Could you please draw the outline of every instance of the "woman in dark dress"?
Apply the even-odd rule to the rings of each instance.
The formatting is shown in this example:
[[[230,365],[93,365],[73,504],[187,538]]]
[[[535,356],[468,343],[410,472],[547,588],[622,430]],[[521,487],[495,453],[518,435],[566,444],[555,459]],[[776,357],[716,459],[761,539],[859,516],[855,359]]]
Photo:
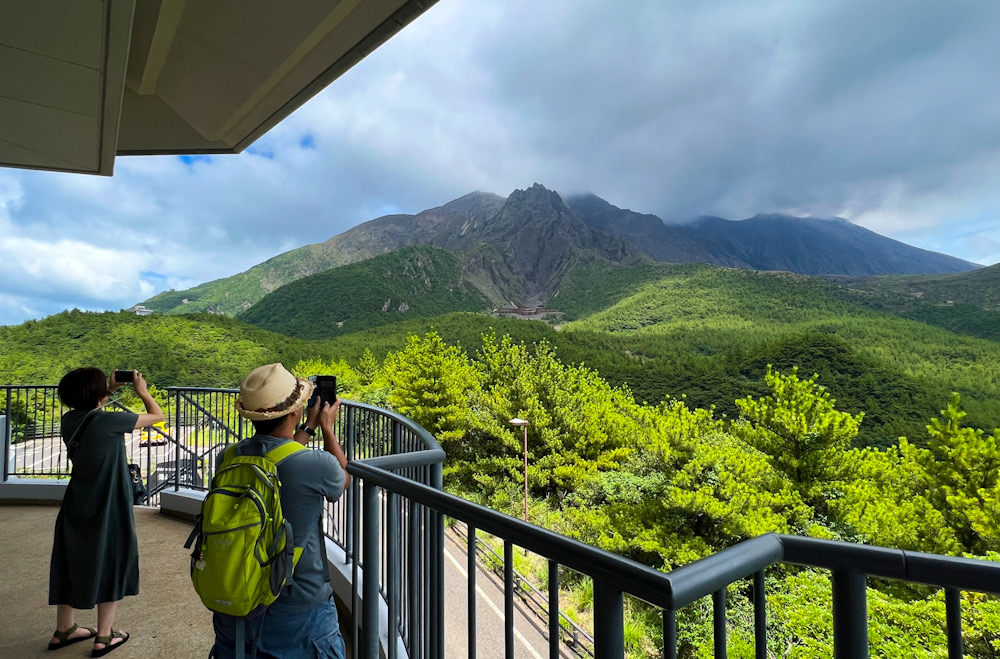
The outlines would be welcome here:
[[[104,656],[128,640],[128,634],[112,629],[118,602],[125,596],[138,594],[138,555],[132,507],[132,492],[124,441],[125,434],[164,420],[163,413],[149,392],[145,380],[138,372],[133,372],[133,388],[146,407],[146,414],[105,411],[101,408],[120,385],[112,378],[109,384],[103,371],[96,368],[82,368],[70,372],[59,382],[58,393],[63,403],[72,409],[61,417],[62,436],[73,464],[70,480],[56,521],[50,573],[49,604],[57,606],[57,627],[48,648],[53,649],[94,638],[93,658]],[[97,630],[77,626],[74,622],[75,609],[92,609],[97,608]]]

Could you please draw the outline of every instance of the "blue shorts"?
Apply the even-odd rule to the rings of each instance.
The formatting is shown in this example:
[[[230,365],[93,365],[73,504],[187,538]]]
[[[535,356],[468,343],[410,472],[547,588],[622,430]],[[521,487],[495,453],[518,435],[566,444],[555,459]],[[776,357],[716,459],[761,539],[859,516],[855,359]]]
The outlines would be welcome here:
[[[336,606],[332,598],[312,609],[291,613],[271,609],[261,616],[245,619],[245,654],[248,659],[253,656],[254,647],[256,643],[256,657],[266,659],[346,659],[346,647],[340,629]],[[216,640],[213,656],[217,659],[233,659],[235,655],[236,617],[215,613],[213,619]]]

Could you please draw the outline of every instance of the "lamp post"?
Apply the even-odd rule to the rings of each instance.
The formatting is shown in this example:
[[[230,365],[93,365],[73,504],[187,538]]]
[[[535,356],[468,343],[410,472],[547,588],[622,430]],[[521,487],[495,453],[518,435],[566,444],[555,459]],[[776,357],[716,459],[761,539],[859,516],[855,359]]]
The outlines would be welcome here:
[[[528,461],[527,438],[527,431],[528,421],[518,418],[514,418],[508,422],[514,426],[519,426],[523,428],[523,446],[524,468],[524,521],[528,522]]]

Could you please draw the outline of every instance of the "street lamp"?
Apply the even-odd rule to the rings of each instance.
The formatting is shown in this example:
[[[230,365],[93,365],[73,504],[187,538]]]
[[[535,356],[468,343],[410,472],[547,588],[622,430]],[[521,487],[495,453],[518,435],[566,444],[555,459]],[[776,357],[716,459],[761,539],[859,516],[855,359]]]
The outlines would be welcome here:
[[[528,522],[528,460],[527,437],[527,431],[528,421],[518,418],[514,418],[508,422],[514,426],[519,426],[523,428],[523,445],[524,467],[524,521]]]

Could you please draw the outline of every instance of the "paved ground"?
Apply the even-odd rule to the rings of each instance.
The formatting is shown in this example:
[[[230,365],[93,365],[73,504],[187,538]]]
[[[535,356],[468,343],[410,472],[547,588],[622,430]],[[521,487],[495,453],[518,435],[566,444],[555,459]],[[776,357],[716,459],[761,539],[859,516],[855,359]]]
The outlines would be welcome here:
[[[130,657],[172,657],[197,659],[207,657],[213,638],[210,614],[194,593],[188,577],[188,557],[183,545],[191,525],[159,514],[157,509],[135,508],[140,560],[140,596],[124,598],[119,608],[115,626],[134,634],[129,644],[110,655],[118,659]],[[90,655],[90,643],[82,643],[60,650],[57,655],[43,651],[55,626],[55,608],[47,605],[48,572],[54,523],[58,508],[49,506],[0,506],[0,563],[3,567],[0,587],[0,658],[58,657],[65,659]],[[77,623],[93,627],[96,623],[96,610],[79,612]]]
[[[115,659],[131,657],[171,657],[199,659],[207,656],[213,640],[211,616],[195,595],[188,577],[188,555],[182,546],[191,528],[190,524],[159,514],[158,509],[137,507],[135,512],[140,558],[140,596],[125,598],[120,605],[115,626],[133,634],[128,646],[114,652]],[[47,604],[48,574],[53,528],[58,509],[53,506],[0,506],[0,563],[3,567],[0,590],[0,659],[57,656],[44,651],[55,625],[55,608]],[[457,543],[450,535],[446,537],[445,576],[446,598],[446,658],[467,657],[466,599],[467,595],[465,543]],[[477,654],[480,659],[504,657],[503,593],[482,571],[477,579]],[[516,610],[515,658],[538,659],[548,656],[546,639]],[[90,643],[81,643],[60,651],[58,658],[89,656]],[[96,625],[96,610],[78,612],[77,623],[88,626]]]

